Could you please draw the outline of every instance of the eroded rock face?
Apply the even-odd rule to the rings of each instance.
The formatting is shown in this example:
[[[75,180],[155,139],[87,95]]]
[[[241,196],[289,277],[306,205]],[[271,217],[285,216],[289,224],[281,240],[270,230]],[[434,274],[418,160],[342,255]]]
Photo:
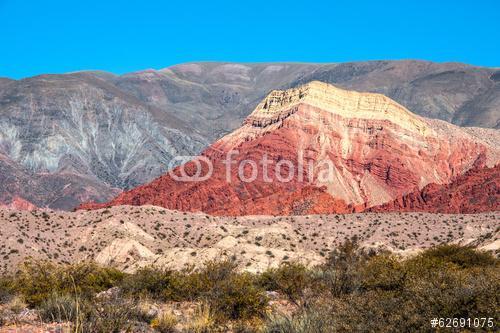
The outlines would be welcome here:
[[[150,204],[187,211],[201,211],[218,215],[243,215],[256,214],[289,215],[317,213],[342,213],[356,211],[389,202],[416,189],[421,189],[428,184],[446,184],[471,168],[480,157],[489,167],[499,162],[498,148],[490,143],[499,142],[497,133],[493,130],[489,141],[475,137],[471,132],[437,121],[430,121],[413,114],[402,106],[383,95],[348,91],[320,82],[312,82],[303,86],[283,91],[273,91],[257,107],[240,128],[218,141],[202,154],[213,164],[213,175],[204,181],[190,182],[179,181],[170,175],[163,176],[149,184],[122,194],[106,205],[139,205]],[[196,162],[189,162],[182,168],[175,169],[174,174],[179,175],[183,169],[190,175],[196,174]],[[264,160],[268,160],[267,175],[261,166]],[[208,170],[208,166],[201,162],[203,176]],[[103,207],[99,205],[85,205],[81,208]],[[255,180],[246,182],[256,170]]]
[[[500,165],[490,168],[484,166],[479,163],[464,174],[459,176],[450,183],[445,185],[429,184],[422,189],[407,194],[391,202],[370,209],[370,211],[377,212],[384,212],[397,211],[401,212],[416,211],[447,213],[472,213],[488,211],[496,211],[500,210]]]
[[[206,142],[194,133],[187,136],[186,123],[145,105],[133,97],[123,93],[100,77],[88,74],[73,74],[64,76],[45,76],[13,82],[0,90],[0,152],[18,165],[31,179],[32,190],[16,193],[24,198],[33,194],[29,191],[41,192],[46,189],[45,200],[40,194],[36,201],[43,207],[71,209],[81,203],[81,199],[93,197],[105,200],[117,194],[116,188],[130,188],[151,180],[152,175],[165,172],[172,157],[191,153],[205,146]],[[75,189],[75,184],[80,184],[80,192],[54,198],[58,189],[66,187]],[[43,187],[37,186],[41,182],[48,183]],[[99,193],[89,197],[88,192]],[[54,200],[60,202],[56,206]]]
[[[13,161],[6,156],[0,153],[0,207],[30,210],[35,206],[41,208],[63,209],[63,210],[75,207],[80,203],[90,200],[95,201],[102,201],[109,200],[121,191],[102,183],[96,178],[89,176],[83,176],[75,173],[67,172],[45,173],[32,173],[19,164]]]

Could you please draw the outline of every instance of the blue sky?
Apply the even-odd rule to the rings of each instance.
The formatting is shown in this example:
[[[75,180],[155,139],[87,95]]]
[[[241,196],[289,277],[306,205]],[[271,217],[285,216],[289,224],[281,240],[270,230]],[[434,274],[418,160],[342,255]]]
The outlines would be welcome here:
[[[160,69],[178,63],[194,61],[229,61],[248,62],[281,61],[316,62],[337,62],[385,59],[420,59],[438,61],[457,61],[478,65],[500,67],[500,0],[452,1],[445,0],[395,1],[273,1],[223,1],[215,0],[203,2],[187,1],[93,1],[40,1],[0,0],[0,76],[19,78],[45,73],[57,73],[89,69],[97,69],[120,73],[150,68]]]

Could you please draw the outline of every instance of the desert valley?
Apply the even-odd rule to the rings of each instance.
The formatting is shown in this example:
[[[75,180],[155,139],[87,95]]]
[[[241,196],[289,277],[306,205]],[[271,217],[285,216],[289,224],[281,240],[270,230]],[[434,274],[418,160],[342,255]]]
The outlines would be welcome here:
[[[363,332],[432,331],[421,327],[435,311],[449,311],[449,316],[487,315],[498,321],[500,226],[500,73],[497,69],[460,64],[413,61],[378,61],[336,64],[283,64],[193,63],[121,75],[95,71],[0,80],[0,321],[0,332],[27,332],[31,329],[82,332]],[[384,329],[377,324],[389,310],[398,317]],[[106,312],[107,307],[130,312]]]

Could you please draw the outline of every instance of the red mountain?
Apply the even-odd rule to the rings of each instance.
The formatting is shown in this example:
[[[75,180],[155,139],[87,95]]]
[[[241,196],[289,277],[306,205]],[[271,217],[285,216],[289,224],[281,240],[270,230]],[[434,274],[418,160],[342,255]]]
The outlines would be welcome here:
[[[497,147],[500,142],[497,131],[463,129],[443,122],[419,117],[384,95],[342,90],[331,85],[315,81],[300,87],[283,91],[273,91],[261,102],[240,128],[221,139],[204,152],[200,160],[191,161],[152,182],[121,194],[108,204],[85,204],[80,208],[96,208],[113,205],[156,205],[186,211],[201,211],[217,215],[279,214],[283,215],[350,212],[384,204],[429,184],[447,184],[470,169],[480,156],[484,156],[485,165],[492,166],[498,163],[500,154]],[[200,175],[205,175],[212,165],[213,174],[205,180],[190,182],[175,179],[184,172],[188,175],[196,175],[198,163],[201,167]],[[246,182],[254,174],[256,179]],[[478,138],[478,130],[483,138]]]
[[[421,190],[417,190],[393,201],[370,209],[372,212],[407,211],[421,211],[439,213],[476,213],[486,211],[495,211],[500,210],[500,164],[491,168],[476,166],[457,178],[451,183],[444,185],[430,184],[426,186]]]

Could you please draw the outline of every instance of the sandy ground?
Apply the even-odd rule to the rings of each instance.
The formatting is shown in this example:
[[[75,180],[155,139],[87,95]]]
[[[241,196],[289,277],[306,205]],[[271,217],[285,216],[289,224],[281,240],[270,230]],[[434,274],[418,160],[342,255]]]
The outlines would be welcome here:
[[[308,265],[320,264],[331,250],[352,236],[357,236],[362,246],[369,248],[382,248],[406,255],[436,244],[453,242],[473,245],[495,251],[499,248],[500,212],[465,215],[455,215],[416,213],[403,213],[332,215],[281,217],[261,216],[235,217],[215,217],[202,214],[184,213],[151,206],[134,207],[130,206],[119,206],[104,210],[72,212],[0,210],[0,272],[13,271],[19,263],[29,257],[65,262],[92,260],[128,271],[151,264],[176,269],[180,269],[188,265],[199,265],[210,259],[232,257],[238,262],[240,269],[254,272],[277,266],[284,261],[298,261]]]

